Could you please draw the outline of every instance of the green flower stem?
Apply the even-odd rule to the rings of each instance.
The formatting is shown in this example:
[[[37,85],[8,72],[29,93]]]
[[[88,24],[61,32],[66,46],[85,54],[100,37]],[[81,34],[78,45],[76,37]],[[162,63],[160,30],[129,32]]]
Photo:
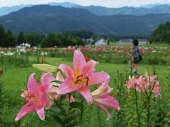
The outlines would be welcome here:
[[[80,123],[83,119],[84,107],[83,105],[80,109],[81,113],[80,114],[80,121],[79,121]],[[85,99],[84,100],[84,97],[81,101],[82,104]]]
[[[149,126],[150,122],[150,96],[152,94],[149,94],[149,96],[147,98],[147,123]]]
[[[138,98],[136,89],[134,89],[135,91],[135,100],[136,108],[137,118],[138,122],[137,120],[138,126],[138,127],[142,127],[141,126],[140,114],[139,109]]]
[[[102,127],[101,124],[100,111],[99,107],[98,109],[97,107],[98,119],[99,127]]]
[[[66,116],[65,112],[62,108],[60,104],[56,101],[55,102],[56,104],[60,109],[64,116]]]
[[[69,117],[70,106],[70,102],[68,100],[67,105],[67,110],[66,117]]]

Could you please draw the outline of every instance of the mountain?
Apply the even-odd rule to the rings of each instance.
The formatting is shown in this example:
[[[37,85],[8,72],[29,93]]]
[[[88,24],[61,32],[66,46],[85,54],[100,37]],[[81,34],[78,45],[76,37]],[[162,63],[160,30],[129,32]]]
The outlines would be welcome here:
[[[76,4],[68,2],[62,2],[58,3],[52,2],[51,3],[47,3],[49,4],[47,5],[56,6],[69,7],[70,8],[76,6],[81,6],[78,4]]]
[[[17,11],[25,7],[30,7],[34,5],[32,4],[28,4],[24,5],[23,4],[19,5],[10,7],[6,6],[8,7],[1,7],[0,10],[0,16],[2,16],[8,14],[12,12]],[[62,2],[58,3],[50,2],[52,3],[48,3],[48,5],[55,6],[71,7],[78,6],[76,7],[80,6],[80,5],[68,2]]]
[[[114,8],[110,8],[98,6],[79,6],[75,8],[78,8],[86,9],[97,15],[101,15],[99,16],[106,15],[140,15],[153,14],[157,14],[170,13],[170,5],[162,4],[163,5],[154,6],[150,8],[145,8],[141,7],[137,8],[133,7],[128,7]]]
[[[2,24],[3,25],[5,29],[10,29],[15,33],[20,33],[18,32],[22,31],[25,33],[34,32],[42,34],[46,34],[50,32],[61,33],[66,31],[81,30],[85,30],[94,32],[95,34],[116,35],[150,35],[154,29],[155,29],[162,23],[166,23],[164,22],[170,21],[170,14],[153,14],[140,16],[126,15],[100,16],[96,15],[89,11],[85,9],[75,8],[66,8],[59,6],[40,5],[36,5],[31,7],[26,7],[15,12],[13,12],[7,15],[3,16],[0,17],[0,24]]]
[[[145,8],[152,8],[153,7],[163,5],[161,4],[157,3],[159,4],[149,4],[140,6],[140,7]]]
[[[97,15],[101,16],[107,15],[105,16],[112,15],[138,15],[155,14],[170,13],[170,5],[168,4],[152,4],[144,5],[140,7],[128,7],[114,8],[110,8],[99,6],[80,6],[80,5],[68,2],[62,2],[58,3],[52,2],[53,3],[48,3],[48,5],[55,6],[59,6],[71,8],[80,8],[88,10]],[[31,4],[27,4],[29,5],[21,5],[9,7],[4,7],[0,8],[0,16],[2,16],[10,13],[14,11],[17,11],[25,7],[29,7],[34,6]]]
[[[0,16],[8,14],[12,12],[20,10],[21,8],[28,7],[32,6],[32,4],[24,5],[23,4],[19,5],[10,7],[1,7],[0,10]]]

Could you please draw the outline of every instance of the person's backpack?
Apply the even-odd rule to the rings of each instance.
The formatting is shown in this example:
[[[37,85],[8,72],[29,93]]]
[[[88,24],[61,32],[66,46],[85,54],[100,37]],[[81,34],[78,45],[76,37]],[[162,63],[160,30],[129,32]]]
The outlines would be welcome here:
[[[141,59],[143,59],[141,54],[139,52],[139,62],[143,60]]]
[[[139,62],[142,61],[142,59],[143,59],[141,54],[140,53],[138,48],[137,52],[138,50],[139,56],[138,60]]]
[[[137,51],[139,55],[140,56],[134,57],[134,63],[140,63],[138,62],[142,61],[142,58],[143,60],[141,53],[140,55],[139,48]],[[135,51],[136,51],[136,50],[135,49]]]

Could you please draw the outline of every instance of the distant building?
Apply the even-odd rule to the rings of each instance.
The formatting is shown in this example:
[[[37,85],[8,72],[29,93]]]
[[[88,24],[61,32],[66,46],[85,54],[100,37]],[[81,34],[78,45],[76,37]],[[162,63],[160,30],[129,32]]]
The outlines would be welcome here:
[[[94,41],[93,38],[85,39],[84,38],[81,40],[87,44],[90,44]]]
[[[108,41],[104,39],[102,39],[98,40],[96,43],[95,41],[95,45],[99,45],[99,46],[103,45],[107,45],[108,43]]]
[[[121,39],[120,38],[119,43],[126,44],[131,44],[133,40],[134,39]],[[140,45],[141,44],[145,44],[149,43],[147,39],[138,39]]]
[[[139,43],[141,44],[145,44],[149,43],[147,39],[138,39]]]
[[[132,43],[132,39],[121,39],[120,38],[119,43],[124,43],[129,44],[127,43],[131,44]]]

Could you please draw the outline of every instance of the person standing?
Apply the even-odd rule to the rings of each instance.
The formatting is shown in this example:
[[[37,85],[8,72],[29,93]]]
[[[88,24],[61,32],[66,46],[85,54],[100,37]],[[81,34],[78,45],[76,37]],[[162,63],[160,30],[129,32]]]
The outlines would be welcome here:
[[[131,61],[132,71],[133,74],[139,74],[138,66],[139,60],[139,52],[138,43],[139,43],[137,39],[134,39],[133,41],[133,45],[131,57]]]

